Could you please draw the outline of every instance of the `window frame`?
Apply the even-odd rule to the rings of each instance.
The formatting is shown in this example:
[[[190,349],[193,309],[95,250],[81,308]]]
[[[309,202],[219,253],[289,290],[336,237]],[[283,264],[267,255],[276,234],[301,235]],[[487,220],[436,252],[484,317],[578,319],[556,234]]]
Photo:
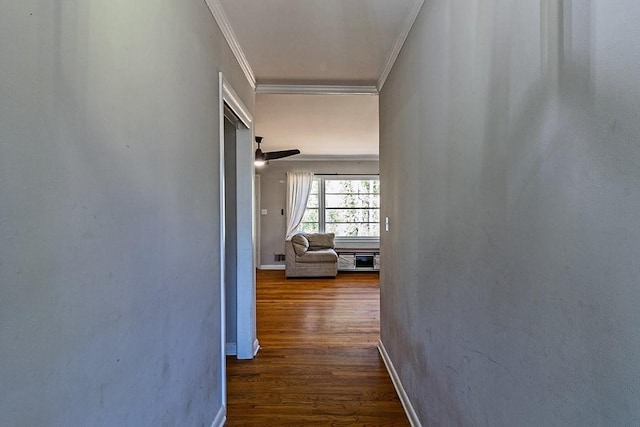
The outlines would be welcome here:
[[[327,176],[319,174],[314,176],[314,181],[318,181],[318,232],[324,233],[326,229],[326,189],[325,185],[326,181],[338,181],[351,180],[355,181],[364,180],[377,180],[379,184],[380,178],[378,174],[338,175],[339,174]],[[336,243],[348,244],[351,243],[378,243],[380,239],[380,236],[342,236],[335,235]],[[378,221],[379,226],[381,227],[381,221]],[[378,211],[380,212],[380,207],[377,207]]]

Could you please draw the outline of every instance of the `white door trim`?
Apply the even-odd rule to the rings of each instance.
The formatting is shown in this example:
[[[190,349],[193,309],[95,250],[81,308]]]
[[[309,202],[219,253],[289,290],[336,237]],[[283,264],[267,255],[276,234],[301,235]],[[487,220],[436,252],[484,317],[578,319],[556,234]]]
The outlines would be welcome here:
[[[253,209],[254,199],[253,130],[253,117],[221,71],[219,77],[219,181],[219,199],[220,209],[219,216],[220,238],[219,247],[221,323],[220,361],[222,405],[226,410],[226,354],[225,259],[225,211],[224,122],[224,103],[229,106],[246,127],[246,129],[238,129],[236,133],[236,152],[237,232],[237,324],[237,358],[252,358],[257,350],[255,283],[255,235]]]

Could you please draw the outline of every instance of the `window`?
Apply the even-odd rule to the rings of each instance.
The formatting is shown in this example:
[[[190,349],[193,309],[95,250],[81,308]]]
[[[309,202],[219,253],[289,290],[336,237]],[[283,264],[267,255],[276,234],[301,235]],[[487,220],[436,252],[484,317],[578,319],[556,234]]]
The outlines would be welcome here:
[[[319,214],[320,208],[319,199],[320,195],[319,191],[320,183],[318,178],[313,180],[311,191],[308,198],[306,210],[298,230],[307,233],[318,233],[320,229]]]
[[[367,176],[355,178],[335,177],[314,179],[305,214],[299,228],[300,231],[311,233],[316,232],[333,232],[337,237],[352,238],[378,238],[380,234],[380,187],[378,177]]]

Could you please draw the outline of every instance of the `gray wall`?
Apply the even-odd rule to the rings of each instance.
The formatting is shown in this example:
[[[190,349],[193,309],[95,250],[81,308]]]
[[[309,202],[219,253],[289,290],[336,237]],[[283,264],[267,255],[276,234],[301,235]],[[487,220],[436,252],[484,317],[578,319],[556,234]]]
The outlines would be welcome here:
[[[210,426],[221,405],[220,371],[219,188],[218,70],[223,70],[249,109],[253,109],[253,95],[203,0],[81,1],[0,1],[0,269],[0,425],[15,426],[143,426]]]
[[[640,48],[640,4],[635,0],[548,1],[524,0],[469,2],[427,0],[380,96],[382,212],[391,218],[391,230],[382,235],[381,338],[423,425],[471,426],[640,425],[640,309]]]
[[[284,253],[286,218],[281,214],[281,210],[285,209],[286,197],[286,172],[294,170],[305,170],[320,174],[377,174],[379,170],[379,161],[297,161],[289,160],[287,161],[273,161],[267,166],[255,171],[261,175],[261,209],[267,209],[267,215],[260,215],[261,225],[260,251],[261,265],[284,265],[284,262],[274,262],[274,253]]]

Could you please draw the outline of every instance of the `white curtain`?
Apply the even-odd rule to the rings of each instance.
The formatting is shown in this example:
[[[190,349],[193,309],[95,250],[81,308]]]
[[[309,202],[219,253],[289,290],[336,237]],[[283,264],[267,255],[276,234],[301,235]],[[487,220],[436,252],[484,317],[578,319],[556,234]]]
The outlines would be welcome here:
[[[311,190],[314,176],[313,172],[297,171],[287,172],[287,188],[286,211],[287,215],[286,240],[292,239],[304,215],[306,208],[308,197]]]

